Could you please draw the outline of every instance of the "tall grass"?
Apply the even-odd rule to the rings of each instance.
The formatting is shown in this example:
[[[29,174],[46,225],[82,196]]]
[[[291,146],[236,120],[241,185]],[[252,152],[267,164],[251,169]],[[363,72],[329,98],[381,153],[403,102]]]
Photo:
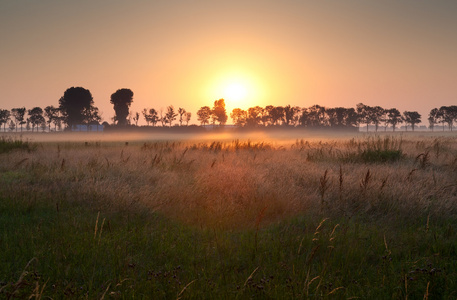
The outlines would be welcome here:
[[[49,297],[56,298],[240,298],[420,298],[455,298],[457,289],[456,176],[457,143],[451,138],[394,138],[387,137],[349,140],[301,140],[288,143],[241,141],[193,141],[151,142],[43,143],[33,151],[13,151],[1,154],[0,167],[0,257],[5,258],[0,270],[0,296],[7,298]],[[363,160],[362,153],[369,151],[401,151],[401,157],[393,160],[387,159]]]

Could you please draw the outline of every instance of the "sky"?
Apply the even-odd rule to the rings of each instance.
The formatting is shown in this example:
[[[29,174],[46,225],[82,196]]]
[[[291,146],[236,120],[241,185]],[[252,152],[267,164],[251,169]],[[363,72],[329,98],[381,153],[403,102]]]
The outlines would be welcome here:
[[[308,107],[312,105],[355,107],[357,103],[420,112],[425,122],[430,109],[444,105],[457,105],[457,0],[386,0],[380,1],[358,0],[295,0],[209,1],[83,0],[77,1],[55,0],[0,0],[0,108],[58,106],[58,101],[67,88],[80,86],[90,90],[104,120],[110,122],[115,113],[109,97],[119,88],[128,88],[135,92],[130,112],[140,112],[145,108],[165,109],[170,105],[184,108],[192,113],[191,123],[197,123],[196,112],[202,106],[212,106],[215,100],[224,97],[228,114],[235,108],[272,105]]]

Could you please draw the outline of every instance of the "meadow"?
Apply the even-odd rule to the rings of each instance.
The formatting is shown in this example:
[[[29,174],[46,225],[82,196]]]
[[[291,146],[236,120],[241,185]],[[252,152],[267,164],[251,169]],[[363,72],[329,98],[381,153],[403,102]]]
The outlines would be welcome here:
[[[170,137],[83,135],[64,136],[41,134],[26,136],[4,135],[0,142],[0,298],[181,299],[455,299],[457,295],[457,139],[453,133],[351,134],[331,136],[303,132],[299,134],[270,136],[260,133],[208,135],[188,137],[177,136]]]

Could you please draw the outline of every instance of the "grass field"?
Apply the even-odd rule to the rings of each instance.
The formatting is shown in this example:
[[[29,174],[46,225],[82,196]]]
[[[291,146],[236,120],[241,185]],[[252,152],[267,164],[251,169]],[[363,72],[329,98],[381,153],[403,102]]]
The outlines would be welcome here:
[[[109,139],[101,135],[55,140],[44,134],[30,137],[6,136],[0,142],[0,298],[185,299],[457,299],[457,140],[454,135],[410,134],[399,135],[358,135],[339,137],[308,136],[283,138],[235,136],[156,139],[147,138]]]

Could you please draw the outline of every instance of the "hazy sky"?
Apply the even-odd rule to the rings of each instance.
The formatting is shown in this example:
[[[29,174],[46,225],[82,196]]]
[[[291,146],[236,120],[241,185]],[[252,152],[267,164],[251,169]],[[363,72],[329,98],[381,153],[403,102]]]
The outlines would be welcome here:
[[[196,122],[196,112],[202,105],[212,106],[215,99],[226,98],[228,114],[236,106],[244,109],[257,105],[296,105],[302,107],[314,105],[355,107],[357,103],[419,111],[425,120],[430,109],[444,105],[457,105],[457,0],[361,0],[203,1],[130,1],[0,0],[0,108],[26,107],[58,105],[58,100],[68,87],[81,86],[90,90],[106,121],[115,114],[109,98],[118,88],[130,88],[135,93],[131,111],[140,111],[144,108],[165,108],[169,105],[185,108],[193,114],[191,123]],[[240,95],[229,89],[238,85]]]

